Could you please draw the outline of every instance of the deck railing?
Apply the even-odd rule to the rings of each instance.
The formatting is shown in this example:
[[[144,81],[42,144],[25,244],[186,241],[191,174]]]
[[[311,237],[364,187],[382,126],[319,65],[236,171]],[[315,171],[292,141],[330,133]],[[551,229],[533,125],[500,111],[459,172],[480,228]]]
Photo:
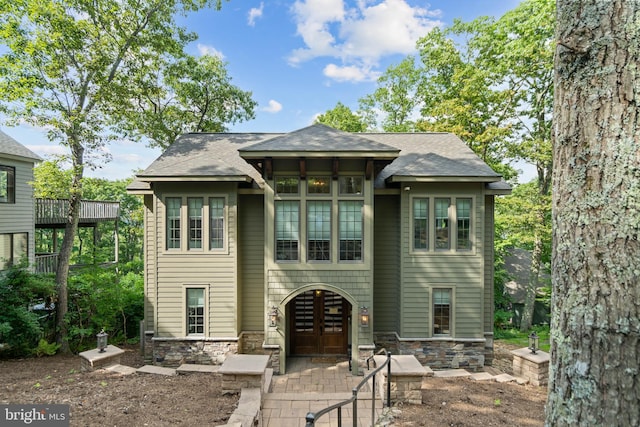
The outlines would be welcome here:
[[[52,273],[56,273],[59,255],[58,253],[47,253],[45,254],[36,254],[35,259],[35,271],[38,273],[45,273],[43,274]]]
[[[372,383],[372,389],[371,402],[372,400],[371,426],[375,426],[375,400],[376,386],[375,375],[386,366],[387,368],[387,390],[386,395],[387,397],[386,406],[390,408],[391,356],[391,352],[386,352],[387,358],[385,362],[367,375],[357,386],[352,389],[352,396],[351,398],[330,406],[315,413],[309,412],[305,417],[306,422],[305,427],[313,427],[320,417],[334,410],[337,410],[338,426],[342,427],[342,407],[352,403],[353,427],[358,427],[358,393],[361,387],[368,382],[369,378],[373,378]],[[370,358],[367,362],[367,367],[369,363]]]
[[[62,224],[66,223],[69,209],[69,200],[63,199],[36,199],[35,208],[36,209],[35,216],[36,225],[55,224]],[[80,211],[80,222],[95,222],[111,220],[116,220],[119,216],[119,202],[105,201],[94,201],[82,200]]]

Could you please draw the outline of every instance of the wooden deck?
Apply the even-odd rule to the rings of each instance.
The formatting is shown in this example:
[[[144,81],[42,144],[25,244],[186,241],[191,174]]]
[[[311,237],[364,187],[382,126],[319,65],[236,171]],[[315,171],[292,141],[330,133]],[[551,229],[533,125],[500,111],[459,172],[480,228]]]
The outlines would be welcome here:
[[[39,228],[59,228],[66,224],[69,207],[69,200],[43,199],[35,199],[35,225]],[[119,217],[119,202],[103,201],[89,201],[81,200],[80,225],[90,225],[105,221],[116,221]]]

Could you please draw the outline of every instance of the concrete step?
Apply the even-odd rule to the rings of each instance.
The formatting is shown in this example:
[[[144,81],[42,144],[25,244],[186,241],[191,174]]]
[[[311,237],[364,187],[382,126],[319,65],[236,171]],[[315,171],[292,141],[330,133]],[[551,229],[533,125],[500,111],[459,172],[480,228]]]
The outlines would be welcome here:
[[[480,373],[475,373],[471,375],[470,374],[470,379],[476,381],[493,381],[495,376],[487,372],[478,372]]]
[[[127,366],[118,364],[114,364],[104,368],[105,370],[123,375],[128,375],[133,374],[137,372],[137,369]]]
[[[145,365],[137,370],[138,373],[143,373],[160,375],[171,376],[176,376],[176,369],[157,366],[151,365]]]
[[[505,373],[505,374],[498,375],[494,377],[494,379],[496,382],[503,383],[512,382],[516,381],[516,378],[510,375]]]
[[[472,374],[470,373],[464,369],[447,369],[449,370],[444,370],[434,371],[433,377],[443,378],[466,377],[470,376]]]

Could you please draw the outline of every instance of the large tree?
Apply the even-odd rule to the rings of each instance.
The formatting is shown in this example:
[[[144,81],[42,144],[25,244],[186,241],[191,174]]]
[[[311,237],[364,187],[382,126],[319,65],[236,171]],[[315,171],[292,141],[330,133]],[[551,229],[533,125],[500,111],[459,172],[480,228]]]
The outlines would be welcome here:
[[[194,35],[177,26],[174,21],[176,14],[194,11],[212,4],[219,8],[221,0],[147,0],[114,2],[109,0],[0,0],[0,41],[5,47],[0,56],[0,110],[15,121],[23,121],[49,129],[49,137],[68,148],[73,171],[70,192],[70,207],[60,252],[56,280],[58,291],[57,341],[67,350],[65,317],[67,305],[67,281],[70,256],[78,222],[84,170],[90,156],[100,152],[103,145],[113,135],[110,131],[121,119],[119,113],[131,106],[130,101],[149,89],[131,83],[147,80],[145,76],[154,71],[148,66],[161,58],[167,63],[184,58],[184,46],[195,39]]]
[[[325,113],[319,115],[315,120],[315,122],[325,124],[334,128],[348,132],[365,132],[367,129],[367,125],[362,117],[340,102],[338,102],[334,108],[325,112]]]
[[[556,50],[555,63],[553,206],[553,249],[552,268],[553,296],[550,386],[546,411],[548,425],[601,425],[640,426],[640,261],[640,122],[638,105],[640,101],[640,78],[638,72],[640,61],[640,3],[636,0],[559,0],[557,6]]]

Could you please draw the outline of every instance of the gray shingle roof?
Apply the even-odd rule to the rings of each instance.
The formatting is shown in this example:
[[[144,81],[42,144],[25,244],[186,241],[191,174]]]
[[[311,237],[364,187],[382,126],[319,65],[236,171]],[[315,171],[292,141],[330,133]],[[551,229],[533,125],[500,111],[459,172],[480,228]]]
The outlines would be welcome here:
[[[305,128],[277,136],[262,142],[241,149],[241,157],[250,157],[252,153],[276,152],[274,153],[292,152],[323,153],[328,151],[336,153],[345,152],[361,152],[387,154],[392,157],[396,157],[398,149],[394,147],[367,139],[364,133],[350,133],[332,128],[323,124],[315,124]]]
[[[376,187],[384,187],[389,178],[405,179],[468,180],[487,182],[500,181],[500,176],[487,165],[462,141],[455,135],[447,133],[364,133],[352,134],[336,130],[324,125],[314,125],[291,133],[235,133],[187,134],[182,136],[144,171],[137,176],[140,181],[191,179],[212,179],[243,180],[251,178],[261,185],[262,177],[242,156],[249,158],[260,153],[278,154],[284,152],[305,152],[322,153],[351,152],[376,153],[394,160],[383,169],[376,179]]]
[[[10,157],[32,160],[37,161],[43,160],[37,155],[8,135],[0,130],[0,154],[4,154]]]

